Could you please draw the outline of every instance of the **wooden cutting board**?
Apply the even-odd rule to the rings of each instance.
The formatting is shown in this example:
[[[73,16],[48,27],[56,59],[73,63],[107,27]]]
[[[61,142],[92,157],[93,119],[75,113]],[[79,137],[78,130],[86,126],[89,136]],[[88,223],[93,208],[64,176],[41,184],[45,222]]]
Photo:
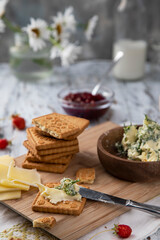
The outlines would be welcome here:
[[[80,168],[85,167],[94,167],[96,170],[96,178],[95,182],[91,187],[92,189],[104,192],[113,195],[141,202],[144,202],[156,196],[160,193],[160,182],[146,183],[133,183],[125,181],[120,180],[107,174],[101,165],[98,159],[97,154],[97,142],[98,138],[103,132],[116,126],[113,122],[107,122],[91,128],[87,130],[79,137],[80,151],[75,157],[67,170],[64,174],[57,174],[41,172],[42,181],[44,184],[48,182],[57,182],[65,176],[66,177],[75,178],[76,171]],[[124,207],[118,206],[114,206],[110,204],[106,204],[87,200],[84,210],[80,216],[73,216],[57,214],[52,214],[56,219],[57,223],[53,229],[47,231],[57,237],[61,239],[68,240],[75,240],[91,231],[101,225],[109,221],[118,216],[128,210]],[[21,199],[15,200],[10,200],[2,202],[7,206],[25,217],[31,221],[37,218],[50,215],[50,214],[43,213],[33,212],[31,208],[32,203],[37,193],[37,189],[33,188],[28,192],[24,192]],[[16,159],[17,166],[21,166],[24,156],[22,156]]]

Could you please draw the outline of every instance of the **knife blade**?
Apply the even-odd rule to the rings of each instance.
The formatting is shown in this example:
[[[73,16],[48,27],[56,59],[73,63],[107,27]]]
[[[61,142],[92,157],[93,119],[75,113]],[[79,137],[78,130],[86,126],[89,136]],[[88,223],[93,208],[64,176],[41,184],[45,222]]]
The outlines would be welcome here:
[[[151,205],[137,202],[135,201],[130,200],[121,198],[104,193],[93,190],[86,188],[80,186],[79,192],[81,196],[88,199],[105,203],[113,204],[117,204],[119,205],[128,207],[143,211],[158,217],[160,217],[160,207],[158,206]]]

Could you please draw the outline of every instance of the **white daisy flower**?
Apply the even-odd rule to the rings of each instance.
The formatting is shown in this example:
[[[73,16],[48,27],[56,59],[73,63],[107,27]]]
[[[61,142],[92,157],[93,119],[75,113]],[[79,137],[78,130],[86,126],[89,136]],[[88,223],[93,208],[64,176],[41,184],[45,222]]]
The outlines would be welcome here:
[[[67,43],[69,44],[64,44],[66,45],[63,49],[61,53],[61,60],[62,66],[68,66],[73,63],[75,62],[75,61],[78,57],[78,56],[81,52],[81,47],[76,45],[72,43]]]
[[[2,19],[0,19],[0,33],[3,33],[5,30],[5,25]]]
[[[54,45],[51,49],[50,56],[50,58],[53,59],[57,58],[61,56],[61,51],[63,51],[59,48],[61,47],[59,47],[55,45],[55,47]]]
[[[64,15],[65,25],[67,29],[73,31],[71,32],[75,31],[76,27],[76,21],[73,13],[73,9],[74,11],[73,7],[69,6],[71,7],[69,7],[65,10]]]
[[[2,17],[5,13],[6,6],[9,1],[10,0],[0,0],[0,18],[2,18]]]
[[[45,40],[49,39],[50,33],[49,29],[48,31],[48,27],[47,22],[41,19],[35,19],[31,18],[31,24],[30,24],[26,27],[22,29],[27,32],[29,39],[29,44],[31,48],[33,48],[34,51],[36,51],[40,50],[46,46],[46,42],[43,40]]]
[[[124,11],[124,9],[125,9],[127,4],[127,0],[121,0],[121,1],[117,9],[119,10],[117,11],[121,11],[119,12]]]
[[[91,41],[93,34],[99,18],[96,14],[95,16],[94,16],[88,21],[87,28],[85,32],[86,39],[89,41]]]
[[[75,18],[73,14],[73,7],[69,7],[65,10],[64,14],[60,12],[57,13],[57,16],[53,17],[53,24],[51,25],[53,28],[53,37],[58,41],[62,41],[69,38],[71,32],[74,32],[76,28],[76,22]]]
[[[68,66],[73,63],[74,63],[77,58],[78,58],[78,56],[81,52],[81,47],[74,44],[72,43],[67,42],[69,41],[65,41],[63,42],[62,42],[60,46],[58,45],[53,46],[51,50],[51,55],[49,56],[53,59],[58,57],[62,58],[61,59],[62,66]]]

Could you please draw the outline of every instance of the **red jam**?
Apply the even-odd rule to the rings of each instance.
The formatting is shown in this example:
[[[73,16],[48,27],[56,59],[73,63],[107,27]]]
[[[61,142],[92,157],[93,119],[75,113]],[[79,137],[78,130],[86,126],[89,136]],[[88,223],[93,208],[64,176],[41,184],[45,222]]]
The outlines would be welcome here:
[[[87,104],[91,104],[91,105],[98,101],[103,100],[105,99],[103,95],[99,94],[95,95],[90,94],[92,93],[86,92],[82,92],[78,93],[69,93],[66,97],[65,95],[64,100],[70,101],[74,103],[76,103],[83,104],[83,103]]]
[[[70,115],[76,116],[79,117],[86,118],[90,120],[97,119],[105,114],[106,110],[109,108],[108,104],[108,100],[101,94],[92,95],[90,92],[79,92],[75,93],[70,93],[64,97],[64,100],[67,101],[67,105],[63,106],[64,110]],[[104,108],[103,106],[104,104]]]

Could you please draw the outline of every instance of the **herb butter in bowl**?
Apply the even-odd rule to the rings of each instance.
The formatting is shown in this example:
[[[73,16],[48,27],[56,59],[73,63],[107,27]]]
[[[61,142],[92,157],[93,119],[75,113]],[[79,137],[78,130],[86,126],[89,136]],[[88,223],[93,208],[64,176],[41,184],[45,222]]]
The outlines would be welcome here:
[[[138,126],[132,125],[125,127],[119,127],[112,129],[101,135],[98,141],[98,155],[101,163],[107,172],[119,178],[126,180],[135,182],[140,181],[146,181],[160,179],[160,125],[152,120],[145,116],[142,126]]]

